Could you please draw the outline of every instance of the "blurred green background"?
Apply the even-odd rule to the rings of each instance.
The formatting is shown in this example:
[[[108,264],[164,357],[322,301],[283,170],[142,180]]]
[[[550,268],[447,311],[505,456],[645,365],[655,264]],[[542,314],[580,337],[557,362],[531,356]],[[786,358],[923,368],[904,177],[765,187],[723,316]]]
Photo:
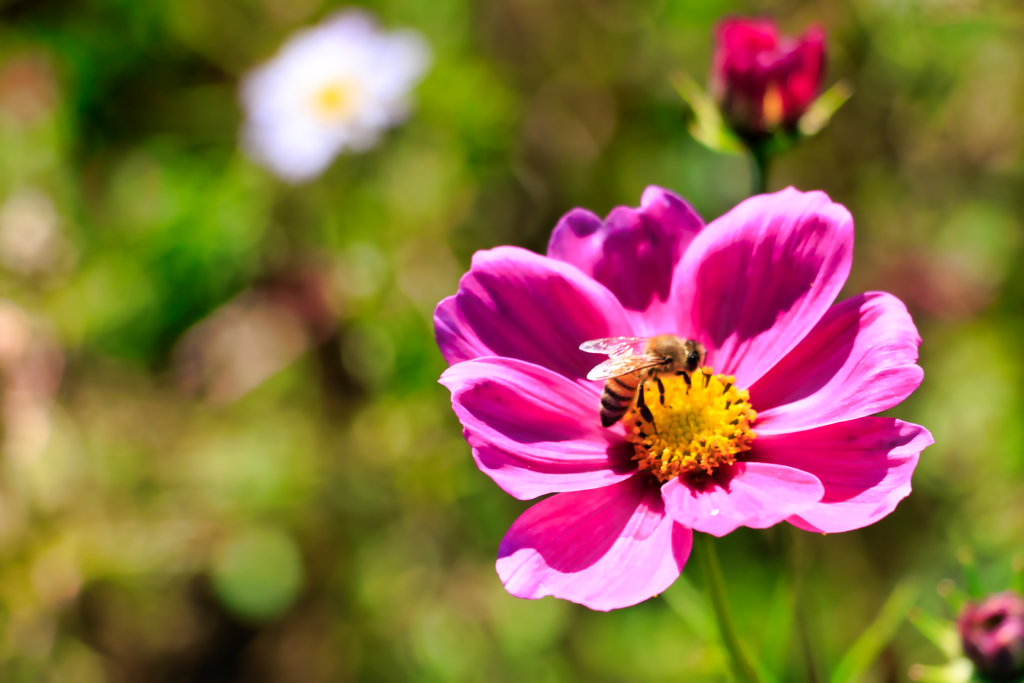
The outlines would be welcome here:
[[[788,681],[824,679],[901,579],[917,579],[925,608],[943,611],[935,584],[958,576],[957,549],[974,548],[987,587],[1003,588],[1024,535],[1024,270],[1018,267],[1024,214],[1024,10],[1018,0],[778,0],[385,0],[367,5],[387,26],[422,30],[436,53],[432,72],[417,90],[415,114],[367,154],[341,157],[322,178],[302,186],[283,185],[238,152],[237,82],[294,32],[341,6],[329,0],[2,0],[0,12],[0,681],[91,681],[728,681],[722,648],[701,602],[696,561],[664,596],[607,615],[555,600],[521,601],[506,595],[492,568],[499,540],[526,504],[512,499],[476,470],[438,377],[445,366],[433,342],[431,311],[456,285],[474,250],[511,243],[542,251],[559,215],[577,205],[603,214],[616,204],[636,205],[646,184],[660,184],[685,196],[708,221],[746,197],[750,172],[744,158],[713,153],[693,141],[669,75],[680,68],[703,82],[710,59],[712,25],[724,13],[768,14],[792,34],[819,20],[830,36],[829,83],[846,77],[857,91],[824,132],[778,160],[769,186],[824,190],[855,215],[858,248],[846,295],[877,288],[894,292],[910,306],[923,338],[923,388],[891,414],[928,426],[937,440],[922,456],[912,495],[884,522],[840,536],[741,529],[718,543],[731,599],[743,637]],[[914,629],[904,625],[863,681],[905,681],[910,664],[944,660]],[[793,604],[786,577],[801,584],[804,623],[787,628]]]

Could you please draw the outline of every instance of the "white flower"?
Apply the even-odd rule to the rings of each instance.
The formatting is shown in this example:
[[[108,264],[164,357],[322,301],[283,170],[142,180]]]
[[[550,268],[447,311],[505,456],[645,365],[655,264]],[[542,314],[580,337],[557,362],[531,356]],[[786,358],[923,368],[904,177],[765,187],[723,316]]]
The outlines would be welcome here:
[[[241,84],[241,99],[247,118],[242,135],[243,145],[249,155],[287,181],[299,182],[318,176],[342,150],[363,151],[373,146],[383,130],[400,122],[408,112],[407,92],[421,79],[431,60],[427,43],[417,32],[406,30],[387,33],[379,30],[373,18],[361,11],[349,10],[330,16],[319,26],[300,32],[287,42],[273,59],[251,72]]]

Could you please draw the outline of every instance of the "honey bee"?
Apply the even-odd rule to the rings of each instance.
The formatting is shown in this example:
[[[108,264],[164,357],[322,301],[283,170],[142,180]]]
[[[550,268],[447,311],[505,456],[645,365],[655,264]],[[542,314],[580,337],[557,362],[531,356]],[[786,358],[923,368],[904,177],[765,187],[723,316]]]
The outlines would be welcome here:
[[[587,341],[579,347],[585,352],[606,354],[610,357],[592,369],[586,377],[591,380],[606,380],[601,399],[600,413],[602,425],[608,428],[623,417],[635,400],[642,417],[649,422],[653,422],[653,417],[646,403],[644,386],[648,379],[653,379],[658,386],[660,403],[665,404],[665,389],[661,377],[668,375],[681,376],[689,387],[691,383],[690,375],[703,364],[706,353],[704,346],[695,340],[683,339],[669,333],[646,338],[628,337],[613,337]]]

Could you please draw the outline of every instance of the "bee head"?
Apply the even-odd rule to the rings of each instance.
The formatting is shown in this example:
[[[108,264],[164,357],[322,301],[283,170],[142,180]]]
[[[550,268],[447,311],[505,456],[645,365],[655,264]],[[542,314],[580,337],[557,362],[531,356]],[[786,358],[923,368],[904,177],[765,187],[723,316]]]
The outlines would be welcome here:
[[[662,356],[665,360],[667,365],[676,369],[692,373],[703,364],[705,356],[705,349],[699,342],[684,339],[668,334],[652,337],[649,341],[644,353]]]
[[[688,352],[683,364],[684,370],[688,373],[692,373],[703,364],[706,353],[706,351],[701,343],[693,341],[687,341],[686,348]]]

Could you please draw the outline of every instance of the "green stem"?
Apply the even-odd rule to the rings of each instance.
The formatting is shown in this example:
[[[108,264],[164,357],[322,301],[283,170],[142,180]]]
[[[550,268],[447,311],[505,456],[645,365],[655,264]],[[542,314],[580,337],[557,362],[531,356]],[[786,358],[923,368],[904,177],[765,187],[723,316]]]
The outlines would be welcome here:
[[[757,195],[767,193],[767,178],[770,155],[767,152],[764,144],[755,144],[750,147],[751,157],[752,195]]]
[[[782,529],[792,584],[794,588],[794,605],[796,625],[800,643],[800,647],[808,683],[818,683],[821,679],[818,672],[818,665],[813,646],[812,635],[813,630],[807,608],[807,594],[803,591],[808,561],[806,539],[800,536],[801,532],[797,528],[787,525]]]
[[[743,683],[764,683],[742,647],[729,610],[722,574],[713,540],[710,535],[699,533],[695,535],[699,543],[698,554],[706,590],[717,620],[723,643],[729,654],[736,678]]]
[[[820,679],[818,673],[817,663],[814,654],[814,649],[811,640],[810,628],[806,611],[798,596],[798,601],[796,604],[796,617],[798,630],[801,643],[801,650],[803,657],[808,683],[819,683]]]

